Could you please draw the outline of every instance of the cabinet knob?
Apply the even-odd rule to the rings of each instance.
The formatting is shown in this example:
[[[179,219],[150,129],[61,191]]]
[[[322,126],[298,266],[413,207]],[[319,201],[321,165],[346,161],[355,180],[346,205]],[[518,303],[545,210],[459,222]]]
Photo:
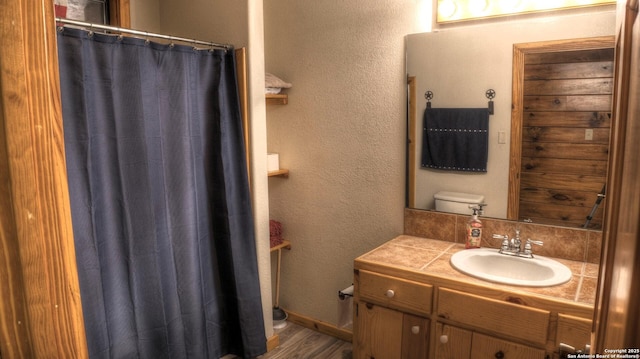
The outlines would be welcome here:
[[[395,292],[392,290],[390,289],[386,291],[386,296],[389,298],[393,298],[395,296]]]
[[[504,353],[501,351],[499,351],[495,353],[495,357],[496,359],[500,359],[504,358]]]
[[[417,326],[412,326],[411,331],[414,334],[419,334],[420,332],[420,326],[419,326],[415,325]]]
[[[446,344],[448,341],[448,336],[446,335],[441,335],[439,339],[442,344]]]

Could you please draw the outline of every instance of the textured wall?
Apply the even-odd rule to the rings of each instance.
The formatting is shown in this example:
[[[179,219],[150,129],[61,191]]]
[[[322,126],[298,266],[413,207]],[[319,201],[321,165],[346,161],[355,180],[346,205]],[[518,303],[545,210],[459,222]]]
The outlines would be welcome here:
[[[269,152],[279,152],[281,166],[291,170],[289,179],[271,178],[269,182],[270,217],[284,223],[284,236],[292,242],[293,250],[283,253],[280,305],[284,308],[332,324],[337,324],[337,291],[353,283],[353,258],[402,233],[403,227],[406,115],[404,36],[414,31],[417,1],[382,0],[345,2],[337,0],[318,1],[270,0],[264,2],[266,70],[293,84],[289,91],[289,105],[267,107],[267,144]]]
[[[151,32],[161,32],[160,17],[160,11],[159,0],[136,0],[130,2],[131,28]]]

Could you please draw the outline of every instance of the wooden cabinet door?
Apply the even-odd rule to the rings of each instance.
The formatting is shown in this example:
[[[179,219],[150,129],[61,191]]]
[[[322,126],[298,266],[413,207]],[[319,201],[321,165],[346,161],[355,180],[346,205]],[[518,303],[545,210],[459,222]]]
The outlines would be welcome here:
[[[353,359],[395,359],[401,357],[403,318],[403,313],[368,303],[360,302],[358,305],[356,319],[356,328],[354,339],[354,344]]]
[[[429,331],[430,323],[429,319],[424,318],[408,314],[404,314],[403,317],[402,340],[402,352],[401,359],[427,359],[429,354]]]
[[[556,342],[556,347],[559,347],[561,343],[569,345],[579,350],[583,350],[587,345],[591,345],[591,335],[592,321],[587,319],[570,316],[569,315],[559,314],[558,317],[558,322]]]
[[[435,337],[435,358],[440,359],[467,359],[471,357],[472,335],[471,331],[440,323],[437,323]]]
[[[477,333],[473,333],[471,351],[471,359],[489,359],[494,358],[501,359],[538,359],[545,358],[545,351],[543,350],[503,340]]]

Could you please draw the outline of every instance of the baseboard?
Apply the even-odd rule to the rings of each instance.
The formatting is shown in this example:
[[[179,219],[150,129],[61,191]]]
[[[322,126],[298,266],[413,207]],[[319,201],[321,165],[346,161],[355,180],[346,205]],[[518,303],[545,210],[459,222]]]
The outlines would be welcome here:
[[[267,343],[266,344],[267,348],[267,352],[269,352],[274,349],[279,345],[279,338],[278,334],[274,334],[274,335],[267,339]]]
[[[294,323],[299,325],[337,338],[347,342],[352,342],[353,335],[351,331],[339,328],[332,324],[324,322],[308,317],[302,315],[288,310],[284,308],[283,309],[288,315],[287,321]]]

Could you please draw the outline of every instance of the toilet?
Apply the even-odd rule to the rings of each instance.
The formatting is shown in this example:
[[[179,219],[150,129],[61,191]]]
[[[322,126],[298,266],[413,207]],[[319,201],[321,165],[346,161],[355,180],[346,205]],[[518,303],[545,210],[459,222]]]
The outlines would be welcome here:
[[[469,207],[469,205],[485,205],[483,195],[455,192],[441,191],[434,194],[435,204],[435,209],[438,211],[462,214],[466,215],[470,215],[474,212]]]

